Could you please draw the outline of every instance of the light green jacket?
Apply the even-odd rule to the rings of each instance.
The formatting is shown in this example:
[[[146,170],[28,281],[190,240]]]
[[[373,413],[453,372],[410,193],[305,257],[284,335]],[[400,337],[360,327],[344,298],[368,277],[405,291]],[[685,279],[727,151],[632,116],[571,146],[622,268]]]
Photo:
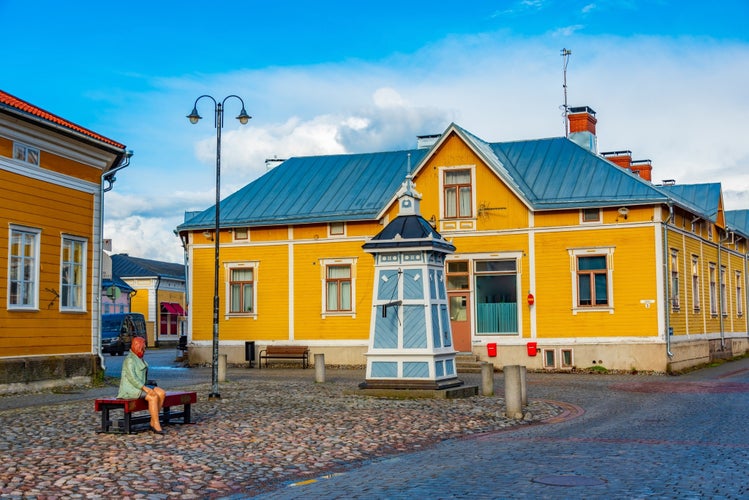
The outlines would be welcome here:
[[[146,361],[140,358],[133,352],[129,350],[127,357],[123,360],[120,385],[117,397],[125,399],[140,398],[142,387],[146,384],[148,367]]]

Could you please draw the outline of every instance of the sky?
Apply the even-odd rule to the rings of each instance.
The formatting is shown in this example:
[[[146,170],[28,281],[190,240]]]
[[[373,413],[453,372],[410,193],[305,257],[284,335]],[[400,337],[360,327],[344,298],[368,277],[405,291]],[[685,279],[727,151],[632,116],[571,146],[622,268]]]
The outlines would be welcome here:
[[[566,71],[568,106],[589,106],[597,112],[598,151],[630,150],[634,160],[652,160],[654,183],[670,178],[681,184],[721,182],[726,210],[749,208],[749,1],[721,0],[711,3],[676,0],[465,0],[459,3],[436,0],[321,1],[248,0],[178,1],[0,0],[2,63],[0,67],[0,89],[127,146],[134,153],[130,165],[118,173],[114,189],[105,194],[104,237],[112,239],[114,252],[169,262],[183,262],[183,249],[173,232],[188,211],[204,210],[215,204],[216,133],[213,102],[203,97],[197,107],[204,119],[194,126],[186,118],[198,97],[206,94],[225,104],[221,157],[221,195],[222,199],[266,172],[266,159],[325,154],[372,152],[415,148],[417,135],[440,134],[453,122],[486,141],[497,142],[563,136],[564,79],[562,49],[571,50]],[[246,126],[235,120],[242,103],[231,95],[240,97],[252,119]]]

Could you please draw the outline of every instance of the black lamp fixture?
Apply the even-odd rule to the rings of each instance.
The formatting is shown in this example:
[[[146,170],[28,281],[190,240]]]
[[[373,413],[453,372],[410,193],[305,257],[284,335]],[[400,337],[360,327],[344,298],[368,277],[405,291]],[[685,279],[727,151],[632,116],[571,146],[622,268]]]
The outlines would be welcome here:
[[[236,119],[244,126],[252,117],[246,112],[243,100],[235,95],[229,95],[219,102],[210,95],[201,95],[195,101],[193,109],[187,117],[192,124],[197,124],[202,117],[198,114],[197,105],[202,98],[210,99],[214,104],[214,125],[216,129],[216,138],[217,142],[216,151],[215,223],[214,241],[215,245],[214,268],[213,328],[212,349],[212,389],[208,399],[220,399],[218,383],[219,329],[218,325],[219,311],[219,273],[220,223],[220,169],[221,147],[221,130],[223,126],[223,112],[226,101],[233,97],[241,102],[241,110]]]

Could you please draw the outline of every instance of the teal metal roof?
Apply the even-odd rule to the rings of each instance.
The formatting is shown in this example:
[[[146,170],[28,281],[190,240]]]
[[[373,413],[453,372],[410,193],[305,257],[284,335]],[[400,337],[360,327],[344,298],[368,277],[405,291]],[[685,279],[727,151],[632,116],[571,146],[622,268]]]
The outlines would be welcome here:
[[[749,210],[733,210],[725,212],[726,225],[728,226],[728,229],[734,231],[743,235],[744,237],[749,238]]]
[[[425,163],[429,156],[451,132],[457,133],[532,210],[573,209],[591,207],[641,205],[674,201],[714,222],[720,200],[720,184],[655,186],[628,170],[620,167],[564,137],[497,143],[488,143],[452,123],[433,148],[361,154],[332,155],[291,158],[221,201],[221,227],[238,227],[377,219],[393,200],[406,174],[418,171]],[[215,208],[211,207],[201,212],[190,213],[178,230],[198,230],[214,228]]]
[[[721,200],[721,187],[720,183],[707,183],[705,184],[696,184],[670,185],[658,186],[658,188],[668,195],[671,199],[684,208],[694,213],[699,215],[712,222],[716,222]]]
[[[417,165],[429,150],[422,149],[362,154],[334,155],[290,158],[249,184],[221,201],[220,206],[221,227],[236,227],[281,224],[294,224],[356,220],[375,220],[394,195],[408,172],[409,165]],[[205,229],[215,227],[215,208],[211,207],[186,221],[178,229]]]
[[[112,274],[117,278],[129,278],[146,277],[153,278],[157,277],[172,278],[185,281],[185,269],[184,264],[171,263],[140,258],[132,257],[126,254],[115,254],[111,256],[112,262]]]
[[[522,198],[535,210],[646,204],[666,201],[667,197],[652,186],[649,182],[595,154],[566,138],[554,138],[498,143],[487,143],[457,126],[457,131],[462,135],[510,187],[515,187]]]

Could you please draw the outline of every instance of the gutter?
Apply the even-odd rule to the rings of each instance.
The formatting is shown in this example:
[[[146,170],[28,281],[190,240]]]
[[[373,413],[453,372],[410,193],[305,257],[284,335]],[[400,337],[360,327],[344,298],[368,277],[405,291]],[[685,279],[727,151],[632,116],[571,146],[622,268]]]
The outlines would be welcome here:
[[[112,189],[115,180],[114,173],[125,168],[129,165],[133,152],[129,150],[117,156],[118,166],[101,174],[100,191],[99,195],[100,201],[99,226],[100,235],[98,245],[98,251],[96,251],[94,257],[98,271],[97,275],[94,279],[97,292],[95,296],[98,304],[96,308],[97,320],[98,327],[93,333],[92,346],[96,347],[96,354],[99,358],[99,363],[102,370],[106,369],[104,357],[101,351],[101,318],[102,314],[101,299],[102,287],[103,279],[102,275],[103,271],[102,268],[104,208],[104,193]],[[104,185],[104,180],[109,184],[105,189]]]

